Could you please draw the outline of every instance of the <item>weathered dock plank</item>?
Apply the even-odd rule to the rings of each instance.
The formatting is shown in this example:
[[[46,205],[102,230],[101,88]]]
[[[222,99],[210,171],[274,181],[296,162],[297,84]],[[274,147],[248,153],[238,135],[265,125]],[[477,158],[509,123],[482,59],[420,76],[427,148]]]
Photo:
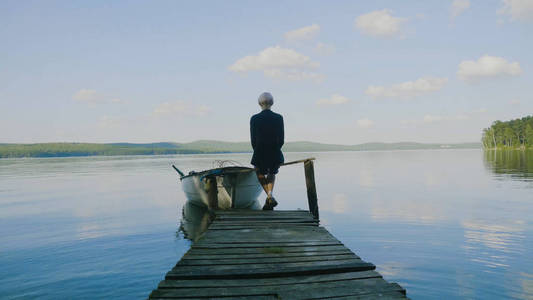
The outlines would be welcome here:
[[[197,297],[244,296],[274,294],[281,295],[281,299],[300,299],[299,294],[305,298],[312,299],[330,297],[341,297],[354,296],[375,295],[381,293],[396,293],[400,294],[405,291],[398,285],[389,283],[380,278],[367,278],[365,279],[358,279],[337,281],[310,283],[294,283],[289,286],[284,286],[280,289],[275,286],[264,286],[242,287],[237,288],[231,287],[209,288],[175,288],[159,289],[154,291],[153,296],[163,298]]]
[[[358,257],[350,252],[345,254],[330,255],[314,256],[302,256],[280,257],[272,257],[266,258],[262,257],[242,258],[237,259],[233,258],[225,259],[214,258],[198,260],[198,259],[193,260],[189,259],[183,259],[177,264],[180,266],[192,266],[215,265],[223,265],[246,264],[261,264],[284,263],[306,262],[323,261],[331,261],[353,259],[358,259]]]
[[[383,278],[380,274],[375,271],[362,271],[360,272],[352,272],[316,275],[301,276],[295,277],[283,277],[258,279],[230,280],[225,279],[207,280],[203,279],[197,280],[164,280],[159,283],[159,288],[193,288],[216,287],[244,287],[265,286],[269,286],[273,285],[278,286],[284,286],[299,283],[315,283],[336,281],[345,280],[375,278]]]
[[[199,254],[191,254],[189,253],[183,256],[181,260],[214,260],[212,261],[223,259],[253,259],[276,258],[301,257],[314,257],[336,255],[345,255],[343,254],[353,255],[358,258],[359,258],[350,251],[345,249],[334,251],[299,252],[293,253],[292,252],[278,253],[273,254],[261,252],[262,253],[232,254],[205,255]]]
[[[186,254],[192,255],[199,254],[215,254],[221,255],[226,254],[249,254],[264,253],[268,254],[274,251],[270,248],[277,248],[275,247],[255,247],[251,248],[231,248],[219,249],[215,252],[213,252],[213,249],[205,248],[207,249],[197,249],[196,250]],[[344,250],[347,248],[344,245],[340,244],[338,245],[305,246],[287,247],[282,249],[281,253],[295,253],[318,252],[322,252]]]
[[[308,211],[267,211],[230,210],[215,212],[213,222],[203,236],[197,240],[179,262],[166,274],[165,278],[151,294],[150,299],[326,299],[405,299],[405,290],[397,284],[385,281],[372,264],[364,261],[347,248],[324,228],[319,226],[317,220]]]

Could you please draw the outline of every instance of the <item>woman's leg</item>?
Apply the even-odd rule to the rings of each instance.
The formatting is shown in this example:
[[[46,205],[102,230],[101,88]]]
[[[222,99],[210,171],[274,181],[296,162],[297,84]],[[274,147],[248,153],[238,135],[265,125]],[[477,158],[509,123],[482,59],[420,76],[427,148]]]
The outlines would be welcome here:
[[[258,171],[256,172],[258,180],[266,194],[268,195],[268,190],[269,190],[267,178],[268,177],[263,174],[262,174]]]
[[[269,198],[272,197],[272,194],[275,182],[275,174],[268,174],[266,178],[267,188],[266,186],[266,191],[267,195]]]
[[[264,174],[257,173],[258,180],[263,188],[265,192],[269,198],[272,196],[272,192],[274,187],[275,179],[275,174],[269,174],[265,176]]]

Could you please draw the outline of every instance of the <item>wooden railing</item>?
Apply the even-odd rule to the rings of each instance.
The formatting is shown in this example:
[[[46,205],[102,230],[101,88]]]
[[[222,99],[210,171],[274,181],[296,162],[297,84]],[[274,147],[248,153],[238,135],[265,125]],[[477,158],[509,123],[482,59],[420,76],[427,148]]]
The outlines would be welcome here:
[[[279,166],[286,166],[300,163],[304,163],[304,168],[306,187],[307,191],[308,207],[310,212],[318,221],[319,217],[319,212],[318,203],[315,180],[314,171],[314,162],[315,158],[309,158],[305,159],[299,160],[284,163]],[[218,200],[217,195],[218,191],[217,188],[216,175],[207,175],[206,177],[208,188],[207,186],[208,194],[208,201],[210,209],[218,209]]]
[[[304,160],[304,166],[306,186],[307,190],[308,206],[309,210],[318,221],[319,218],[319,212],[317,195],[316,188],[314,172],[314,158]]]

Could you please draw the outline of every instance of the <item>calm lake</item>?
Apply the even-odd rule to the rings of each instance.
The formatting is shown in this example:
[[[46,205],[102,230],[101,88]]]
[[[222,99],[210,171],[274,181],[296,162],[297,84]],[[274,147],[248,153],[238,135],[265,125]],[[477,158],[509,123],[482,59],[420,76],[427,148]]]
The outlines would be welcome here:
[[[386,280],[401,284],[412,299],[500,299],[504,298],[533,299],[533,153],[509,152],[484,153],[480,150],[425,150],[419,151],[330,152],[326,153],[286,153],[286,161],[316,156],[315,168],[322,225],[364,260],[374,263]],[[251,154],[225,154],[221,155],[189,155],[19,159],[0,159],[0,299],[144,299],[191,245],[179,228],[185,197],[171,163],[186,171],[212,168],[214,160],[235,160],[247,166]],[[280,170],[274,195],[280,204],[277,209],[307,209],[303,165],[286,166]]]

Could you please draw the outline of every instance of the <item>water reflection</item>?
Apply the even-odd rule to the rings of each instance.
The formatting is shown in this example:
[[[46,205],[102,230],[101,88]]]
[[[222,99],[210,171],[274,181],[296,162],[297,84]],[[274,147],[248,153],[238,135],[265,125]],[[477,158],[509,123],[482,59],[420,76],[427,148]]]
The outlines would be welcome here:
[[[182,216],[180,224],[179,232],[183,233],[184,237],[192,242],[196,242],[203,234],[208,228],[210,224],[214,217],[214,215],[209,211],[207,207],[203,206],[196,205],[191,202],[187,201],[183,207],[182,212]],[[261,209],[261,204],[257,200],[247,209],[256,210]]]
[[[524,151],[518,150],[498,150],[494,151],[484,151],[484,161],[486,168],[491,171],[499,177],[509,177],[513,179],[527,181],[533,181],[533,150],[528,150]]]
[[[207,207],[195,205],[190,202],[186,202],[182,210],[182,217],[180,225],[179,231],[183,233],[184,237],[194,242],[198,240],[201,236],[207,229],[210,223],[213,216],[208,211]]]
[[[311,156],[317,157],[315,168],[322,225],[362,258],[375,264],[387,280],[398,282],[408,290],[411,299],[525,299],[533,299],[533,192],[533,156],[520,151],[504,151],[485,153],[479,150],[426,150],[322,153],[287,153],[286,160],[295,160]],[[145,298],[161,278],[203,233],[209,221],[205,208],[188,205],[180,182],[171,165],[175,164],[185,171],[212,168],[214,159],[232,159],[247,165],[250,154],[182,155],[154,157],[103,157],[44,159],[0,159],[0,296],[6,298],[78,299],[90,293],[93,298]],[[277,179],[275,193],[280,210],[307,209],[305,180],[302,165],[282,167]],[[187,238],[175,238],[177,219],[181,219],[179,235]],[[264,194],[259,197],[262,205]]]
[[[509,267],[514,255],[522,255],[525,250],[523,244],[525,236],[523,231],[525,225],[523,221],[510,221],[504,224],[500,224],[490,223],[478,220],[479,221],[467,221],[463,222],[465,242],[464,248],[472,262],[477,263],[489,268],[499,268],[503,270]]]
[[[523,233],[524,227],[524,221],[518,221],[510,222],[507,224],[500,224],[488,223],[480,221],[466,221],[462,223],[465,230],[465,237],[468,243],[482,245],[489,248],[503,252],[510,253],[522,252],[521,241],[524,237]],[[498,258],[495,255],[494,258]]]
[[[522,277],[522,288],[523,292],[518,295],[518,298],[527,299],[527,298],[532,296],[533,294],[533,274],[530,274],[523,272],[520,274]]]

